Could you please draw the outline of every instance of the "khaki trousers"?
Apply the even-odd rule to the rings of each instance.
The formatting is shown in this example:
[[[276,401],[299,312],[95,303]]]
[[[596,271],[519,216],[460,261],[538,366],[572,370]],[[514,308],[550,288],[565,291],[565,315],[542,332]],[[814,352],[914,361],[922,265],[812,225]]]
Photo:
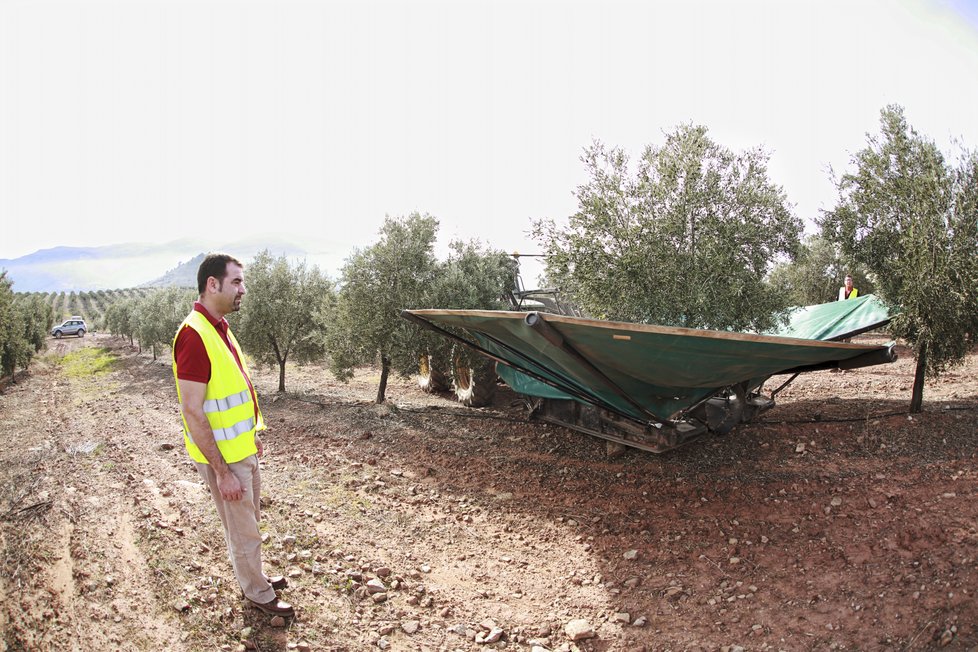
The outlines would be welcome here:
[[[218,485],[217,477],[209,464],[195,462],[198,472],[208,487],[215,504],[223,526],[230,559],[236,578],[246,598],[259,603],[266,603],[276,598],[276,594],[263,573],[261,557],[261,537],[258,525],[260,518],[260,474],[257,455],[253,455],[228,466],[244,488],[242,500],[227,501],[222,498]]]

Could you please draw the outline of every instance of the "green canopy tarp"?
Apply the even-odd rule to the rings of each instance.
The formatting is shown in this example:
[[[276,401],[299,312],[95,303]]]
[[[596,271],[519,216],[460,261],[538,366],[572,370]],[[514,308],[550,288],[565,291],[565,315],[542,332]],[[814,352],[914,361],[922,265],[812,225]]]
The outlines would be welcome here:
[[[497,372],[516,392],[552,398],[569,398],[595,404],[640,421],[668,421],[726,387],[781,373],[827,368],[886,351],[887,347],[832,341],[885,324],[890,319],[885,307],[872,294],[857,299],[794,310],[789,323],[774,334],[752,334],[670,327],[569,317],[551,314],[497,311],[439,310],[404,311],[407,317],[440,328],[449,327],[466,332],[483,351],[498,361]],[[879,361],[890,361],[882,354]]]
[[[888,323],[891,311],[874,295],[870,294],[855,299],[795,308],[790,312],[788,324],[771,330],[766,334],[790,337],[827,341],[845,338],[876,328]]]

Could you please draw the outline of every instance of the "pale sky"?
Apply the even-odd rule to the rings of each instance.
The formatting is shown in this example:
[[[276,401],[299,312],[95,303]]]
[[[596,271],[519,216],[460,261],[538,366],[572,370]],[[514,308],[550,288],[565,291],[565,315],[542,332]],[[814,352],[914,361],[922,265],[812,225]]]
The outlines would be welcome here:
[[[759,146],[771,154],[770,177],[783,187],[798,216],[809,223],[836,200],[827,167],[841,171],[878,125],[879,110],[891,102],[904,106],[911,125],[950,152],[952,138],[978,148],[978,10],[974,3],[918,0],[617,2],[612,0],[399,2],[387,0],[345,2],[185,1],[59,2],[0,0],[0,258],[15,258],[52,245],[89,246],[198,237],[224,242],[264,233],[285,233],[340,258],[375,241],[384,217],[426,211],[441,220],[441,240],[478,238],[498,248],[533,253],[540,249],[527,235],[531,219],[567,217],[577,209],[574,190],[586,180],[579,155],[593,139],[626,149],[633,157],[684,122],[706,125],[714,141],[737,151]]]

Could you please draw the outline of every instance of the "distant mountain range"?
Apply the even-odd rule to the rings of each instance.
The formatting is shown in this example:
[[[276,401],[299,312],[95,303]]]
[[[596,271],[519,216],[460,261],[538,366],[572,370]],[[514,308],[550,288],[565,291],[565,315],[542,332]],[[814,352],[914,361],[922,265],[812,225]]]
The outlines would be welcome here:
[[[15,292],[48,292],[105,290],[174,285],[192,287],[196,286],[196,270],[206,251],[226,251],[247,263],[260,251],[267,249],[274,256],[284,255],[292,259],[304,259],[311,265],[318,265],[326,274],[335,275],[348,252],[315,251],[308,245],[300,245],[285,237],[273,235],[253,237],[223,244],[190,239],[181,239],[161,244],[143,243],[119,244],[95,247],[71,247],[61,246],[42,250],[14,259],[0,259],[0,270],[6,270]]]

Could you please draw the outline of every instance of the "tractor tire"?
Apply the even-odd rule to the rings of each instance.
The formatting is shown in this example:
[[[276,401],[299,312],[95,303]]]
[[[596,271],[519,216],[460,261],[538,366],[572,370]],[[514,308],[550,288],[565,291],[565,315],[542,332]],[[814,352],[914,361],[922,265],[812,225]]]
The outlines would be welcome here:
[[[450,380],[449,375],[442,365],[438,364],[437,360],[431,355],[424,354],[419,357],[419,364],[418,383],[420,388],[427,393],[434,393],[447,392],[450,388]]]
[[[496,391],[496,380],[495,363],[488,361],[480,361],[472,364],[456,359],[453,369],[453,379],[454,389],[457,400],[465,406],[474,407],[483,407],[491,404]]]

